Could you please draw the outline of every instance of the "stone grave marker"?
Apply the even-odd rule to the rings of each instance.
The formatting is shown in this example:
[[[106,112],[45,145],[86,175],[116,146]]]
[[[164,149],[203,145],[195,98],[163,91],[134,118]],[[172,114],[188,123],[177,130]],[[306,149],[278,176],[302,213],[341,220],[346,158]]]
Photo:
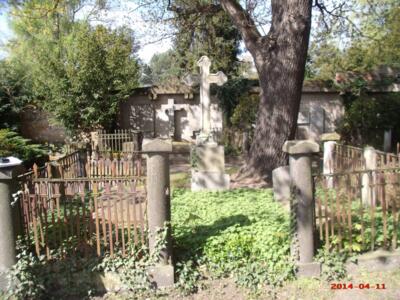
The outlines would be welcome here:
[[[186,84],[191,85],[200,84],[201,119],[202,129],[196,139],[196,145],[191,151],[193,165],[192,168],[191,187],[192,191],[209,190],[221,190],[229,188],[230,178],[225,172],[224,146],[219,146],[211,129],[210,106],[211,108],[210,87],[211,84],[223,85],[227,80],[226,75],[222,72],[218,72],[214,74],[210,73],[211,60],[206,56],[202,56],[196,65],[200,68],[200,76],[187,76],[184,81]]]

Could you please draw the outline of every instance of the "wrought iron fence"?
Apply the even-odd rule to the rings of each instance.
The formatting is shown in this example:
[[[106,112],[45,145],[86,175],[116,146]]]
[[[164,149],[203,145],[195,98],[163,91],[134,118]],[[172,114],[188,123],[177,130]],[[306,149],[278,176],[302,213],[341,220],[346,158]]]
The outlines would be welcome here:
[[[377,156],[377,167],[378,169],[389,168],[393,168],[400,167],[400,154],[396,154],[384,152],[376,150]]]
[[[128,254],[129,250],[145,242],[146,222],[146,216],[145,212],[146,202],[145,177],[146,171],[143,165],[143,155],[139,152],[114,157],[105,157],[95,158],[83,152],[76,152],[42,168],[34,166],[33,170],[19,177],[22,194],[20,205],[21,218],[25,239],[37,255],[45,255],[49,260],[52,256],[51,250],[63,248],[74,249],[84,255],[96,254],[100,256],[106,252],[114,255],[115,251],[122,251],[123,256]]]
[[[351,252],[363,252],[379,248],[394,249],[399,247],[400,226],[399,221],[400,193],[400,168],[365,171],[356,171],[344,173],[318,175],[314,177],[315,191],[315,224],[320,240],[328,250],[347,250]]]
[[[361,148],[340,144],[336,144],[334,150],[334,157],[333,168],[334,172],[348,172],[352,171],[365,170],[366,166],[364,156],[364,150]],[[379,169],[387,168],[400,167],[400,154],[396,154],[384,152],[378,150],[374,150],[376,154],[376,168]]]
[[[336,144],[334,151],[334,165],[333,167],[336,172],[341,172],[355,170],[363,170],[365,167],[365,163],[363,155],[363,149],[351,146],[339,144]]]
[[[107,153],[112,153],[129,152],[140,151],[143,139],[143,132],[139,131],[119,129],[114,131],[113,133],[108,133],[105,131],[98,131],[92,134],[92,149],[102,154]]]

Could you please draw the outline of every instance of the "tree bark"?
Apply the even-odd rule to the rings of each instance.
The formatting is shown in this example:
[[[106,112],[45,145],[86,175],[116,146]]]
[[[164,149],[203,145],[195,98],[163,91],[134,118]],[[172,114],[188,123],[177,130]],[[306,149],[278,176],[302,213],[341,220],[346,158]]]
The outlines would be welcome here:
[[[259,176],[269,182],[272,170],[287,163],[287,156],[281,149],[286,140],[294,139],[297,126],[297,121],[300,103],[311,24],[311,16],[312,0],[271,0],[272,20],[270,31],[266,36],[261,36],[253,22],[236,0],[221,0],[221,4],[241,33],[246,46],[252,55],[258,72],[260,84],[260,101],[254,137],[245,169],[245,173]]]

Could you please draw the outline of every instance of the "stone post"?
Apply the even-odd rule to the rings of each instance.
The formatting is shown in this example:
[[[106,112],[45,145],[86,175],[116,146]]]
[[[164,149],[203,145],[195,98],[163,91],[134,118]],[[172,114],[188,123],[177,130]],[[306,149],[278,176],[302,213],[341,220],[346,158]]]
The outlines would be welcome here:
[[[375,202],[375,195],[374,191],[375,189],[374,185],[376,174],[373,172],[369,172],[362,175],[362,188],[361,192],[362,200],[363,205],[369,206],[371,203]],[[364,150],[365,170],[375,170],[377,167],[377,153],[373,147],[366,147]]]
[[[170,188],[169,165],[169,154],[172,153],[172,143],[164,141],[160,139],[155,139],[143,144],[143,150],[146,154],[147,158],[147,213],[149,233],[149,243],[150,253],[154,255],[156,240],[156,230],[164,228],[165,224],[171,220],[170,205]],[[168,226],[167,243],[165,248],[159,253],[160,259],[157,265],[149,271],[158,287],[173,285],[174,281],[174,270],[172,265],[171,250],[170,229]]]
[[[331,174],[335,172],[335,151],[337,143],[340,139],[340,135],[336,133],[325,133],[320,136],[321,143],[322,141],[323,143],[323,174]],[[326,179],[327,187],[329,188],[333,188],[334,186],[334,181],[332,176],[327,176]]]
[[[98,131],[94,131],[90,133],[91,137],[91,143],[92,151],[98,151],[99,145],[99,136]]]
[[[14,227],[15,223],[13,219],[13,210],[11,206],[12,198],[12,194],[14,191],[16,180],[17,170],[21,163],[23,162],[18,159],[13,157],[9,157],[5,158],[0,158],[0,290],[6,291],[8,283],[5,276],[5,272],[16,263],[15,242],[15,229]]]
[[[330,174],[334,173],[335,157],[335,151],[337,143],[334,141],[326,141],[325,143],[324,141],[324,145],[323,152],[324,150],[323,157],[323,174]],[[326,179],[327,187],[329,188],[333,188],[334,186],[333,177],[331,176],[327,176]]]
[[[383,151],[387,152],[391,152],[392,144],[392,129],[389,129],[384,131],[384,136]]]
[[[305,140],[293,141],[286,141],[283,147],[283,151],[289,154],[289,165],[292,188],[295,205],[294,211],[296,223],[296,230],[298,241],[298,250],[299,260],[298,264],[300,276],[312,276],[319,275],[320,269],[320,264],[313,263],[314,249],[314,212],[313,181],[311,172],[312,154],[319,152],[319,145],[313,141]]]

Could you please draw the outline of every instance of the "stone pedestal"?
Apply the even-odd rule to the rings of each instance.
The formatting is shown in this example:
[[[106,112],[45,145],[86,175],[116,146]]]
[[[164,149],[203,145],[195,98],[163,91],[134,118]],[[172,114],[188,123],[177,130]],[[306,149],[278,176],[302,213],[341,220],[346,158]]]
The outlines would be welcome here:
[[[171,215],[170,200],[169,154],[172,153],[172,143],[159,139],[155,139],[143,144],[143,150],[147,156],[147,215],[149,234],[149,244],[150,254],[159,256],[159,262],[153,267],[149,271],[157,287],[174,285],[174,270],[172,264],[172,250],[170,228]],[[168,230],[167,234],[166,247],[162,249],[156,254],[157,232],[160,228]]]
[[[211,190],[220,190],[229,189],[230,180],[230,176],[224,172],[225,168],[224,151],[224,146],[219,146],[213,143],[204,143],[206,144],[201,144],[192,149],[192,154],[191,152],[193,167],[191,181],[191,187],[192,191]]]
[[[305,264],[312,263],[314,254],[314,232],[313,221],[314,223],[313,183],[311,171],[311,154],[319,152],[319,145],[314,142],[305,140],[303,141],[286,141],[283,147],[283,151],[289,154],[289,158],[290,174],[294,197],[294,213],[296,217],[296,232],[298,240],[298,248],[299,264]]]
[[[16,176],[19,168],[22,162],[18,159],[13,157],[9,157],[0,159],[0,290],[6,291],[8,283],[4,273],[16,263],[15,242],[15,229],[13,217],[13,210],[11,206],[12,198],[13,191],[14,193]]]

